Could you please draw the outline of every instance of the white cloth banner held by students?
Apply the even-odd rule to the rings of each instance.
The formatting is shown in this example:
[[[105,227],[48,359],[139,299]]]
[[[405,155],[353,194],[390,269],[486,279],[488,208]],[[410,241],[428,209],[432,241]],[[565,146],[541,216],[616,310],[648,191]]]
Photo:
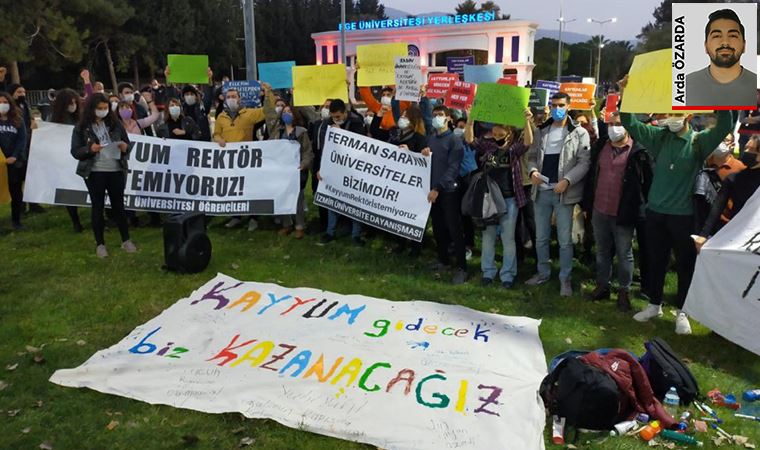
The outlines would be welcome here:
[[[420,102],[420,89],[423,83],[423,79],[419,57],[407,57],[395,57],[395,75],[396,85],[395,98],[400,101]]]
[[[760,190],[758,190],[737,215],[703,246],[698,256],[694,275],[687,297],[684,308],[687,314],[725,338],[760,356],[760,327],[757,322],[760,315]]]
[[[320,169],[321,180],[313,203],[385,231],[416,241],[422,241],[430,208],[427,198],[430,188],[431,158],[370,138],[334,127],[329,127],[326,134]]]
[[[229,143],[223,149],[214,143],[193,141],[166,139],[130,134],[129,172],[127,176],[125,192],[125,205],[126,209],[172,213],[201,212],[210,215],[246,215],[295,214],[299,188],[299,144],[283,140],[257,142]],[[75,173],[78,162],[70,153],[73,126],[47,123],[43,122],[33,135],[24,198],[25,202],[61,205],[88,206],[90,202],[84,180]]]
[[[419,301],[396,302],[357,295],[346,295],[306,288],[289,288],[273,284],[242,282],[221,274],[140,327],[114,346],[97,352],[78,368],[57,370],[49,380],[62,386],[83,387],[148,402],[213,413],[239,412],[250,418],[270,418],[291,427],[354,441],[369,443],[385,449],[543,449],[544,407],[537,392],[547,369],[538,330],[541,321],[524,317],[510,317],[480,312],[461,306]]]

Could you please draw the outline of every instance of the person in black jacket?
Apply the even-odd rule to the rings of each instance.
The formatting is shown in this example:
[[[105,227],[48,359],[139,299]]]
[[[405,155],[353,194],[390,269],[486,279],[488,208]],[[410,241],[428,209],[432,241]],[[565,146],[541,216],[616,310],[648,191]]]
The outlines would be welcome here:
[[[26,155],[25,159],[27,162],[30,149],[33,129],[37,128],[31,113],[31,108],[26,99],[26,90],[21,84],[12,84],[8,86],[8,91],[11,95],[22,112],[23,122],[25,124],[27,136],[26,143]],[[28,203],[28,213],[44,213],[45,209],[38,204],[32,203]],[[22,170],[23,180],[25,180],[27,167],[25,163]]]
[[[81,121],[81,99],[78,93],[71,89],[66,88],[58,91],[52,105],[52,111],[50,121],[53,123],[76,126]],[[76,206],[67,206],[66,208],[71,220],[73,228],[75,233],[81,233],[83,230]]]
[[[652,163],[649,155],[641,145],[633,141],[621,124],[619,114],[613,112],[609,126],[603,123],[599,124],[600,136],[591,151],[590,182],[585,186],[583,202],[587,211],[592,211],[593,232],[596,243],[596,287],[588,297],[593,300],[610,299],[610,281],[614,255],[618,260],[618,279],[619,287],[617,305],[621,311],[630,311],[629,291],[631,286],[634,266],[632,243],[635,226],[643,213],[652,178]],[[642,280],[646,277],[642,269]]]
[[[21,222],[21,214],[23,210],[23,175],[26,157],[27,129],[23,122],[21,111],[10,94],[0,91],[0,147],[4,156],[8,174],[8,187],[11,198],[11,212],[12,226],[15,231],[20,231],[22,227]]]
[[[103,215],[106,191],[108,193],[114,220],[118,227],[122,240],[122,248],[128,253],[135,253],[138,249],[130,239],[124,204],[124,193],[128,163],[129,138],[122,124],[111,110],[107,97],[102,94],[95,94],[89,97],[80,122],[75,128],[72,135],[71,152],[72,156],[79,161],[76,173],[84,178],[91,200],[91,222],[96,241],[96,255],[102,259],[108,256],[104,238],[105,225]]]
[[[329,126],[330,118],[330,112],[329,108],[332,101],[331,99],[327,99],[320,109],[320,119],[311,122],[308,127],[308,133],[310,141],[312,145],[312,151],[314,158],[311,170],[311,185],[312,195],[316,194],[318,188],[319,182],[317,175],[319,171],[321,163],[322,147],[324,143],[324,138],[320,141],[319,137],[324,135],[323,130]],[[327,209],[323,207],[318,206],[319,222],[318,226],[312,228],[317,232],[324,232],[327,227]]]
[[[184,140],[190,140],[199,141],[201,137],[201,132],[194,120],[190,117],[185,115],[183,112],[180,100],[176,98],[171,98],[166,103],[166,107],[164,113],[164,119],[157,130],[158,136],[164,138]]]

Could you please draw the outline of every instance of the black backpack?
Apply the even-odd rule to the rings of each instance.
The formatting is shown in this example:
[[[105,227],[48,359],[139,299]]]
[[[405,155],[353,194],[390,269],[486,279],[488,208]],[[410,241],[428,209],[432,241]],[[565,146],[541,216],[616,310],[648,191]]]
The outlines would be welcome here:
[[[621,416],[622,405],[620,392],[614,379],[602,370],[584,363],[576,357],[568,357],[560,362],[543,380],[539,392],[550,414],[566,418],[566,425],[593,430],[605,430],[612,429],[614,425],[626,419]]]
[[[699,389],[696,379],[681,359],[663,339],[655,338],[645,344],[646,352],[639,360],[646,372],[655,395],[661,402],[671,387],[676,387],[682,405],[688,405],[699,396]]]

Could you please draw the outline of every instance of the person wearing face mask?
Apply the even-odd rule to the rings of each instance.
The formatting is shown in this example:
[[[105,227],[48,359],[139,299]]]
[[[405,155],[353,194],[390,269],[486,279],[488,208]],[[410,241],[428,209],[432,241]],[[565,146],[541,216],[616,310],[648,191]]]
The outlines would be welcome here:
[[[372,93],[371,88],[367,87],[359,87],[359,93],[362,100],[367,106],[368,110],[376,114],[377,114],[383,106],[390,110],[395,91],[395,89],[391,86],[386,86],[382,88],[380,101],[378,101]],[[382,116],[384,117],[380,125],[380,129],[388,130],[392,129],[396,124],[393,115],[390,114]],[[399,104],[399,114],[407,109],[411,103],[407,101],[401,101]]]
[[[264,92],[264,106],[259,108],[247,108],[242,105],[239,92],[235,89],[228,89],[225,94],[224,111],[216,117],[213,135],[213,141],[223,148],[227,142],[249,142],[254,140],[254,130],[257,125],[265,121],[264,107],[269,108],[274,109],[274,95],[269,83],[259,82]],[[233,217],[224,226],[228,228],[235,228],[243,222],[242,217]],[[255,231],[259,223],[251,216],[248,225],[248,231]]]
[[[150,115],[143,118],[134,118],[134,112],[133,105],[125,101],[119,102],[117,110],[119,118],[127,132],[131,134],[145,134],[142,132],[152,125],[160,119],[160,113],[155,105],[149,92],[145,92],[141,95],[147,103],[150,109]]]
[[[26,155],[25,160],[28,160],[33,130],[37,128],[37,123],[32,117],[31,108],[26,99],[26,90],[21,84],[11,84],[8,88],[18,107],[21,111],[23,120],[27,130],[26,149]],[[42,213],[46,212],[44,208],[41,205],[33,203],[28,203],[28,213]],[[25,182],[27,167],[25,163],[22,169],[23,169],[23,179]]]
[[[167,107],[164,112],[163,122],[158,128],[158,136],[164,138],[186,140],[192,140],[196,141],[200,140],[201,132],[192,118],[185,115],[183,112],[180,100],[176,98],[170,98],[167,103]]]
[[[463,140],[454,135],[450,128],[451,118],[450,110],[441,104],[433,108],[432,126],[435,132],[428,137],[428,149],[424,149],[421,153],[426,156],[431,155],[431,189],[427,198],[432,205],[431,214],[434,235],[437,251],[437,261],[432,270],[438,272],[451,269],[451,260],[448,248],[452,245],[455,264],[452,280],[453,284],[464,284],[468,278],[463,228],[461,216],[461,200],[458,190],[459,185],[458,176],[463,156]]]
[[[610,283],[614,256],[618,261],[618,287],[617,308],[622,311],[630,311],[630,288],[632,283],[634,266],[633,245],[633,236],[636,223],[643,215],[645,204],[644,200],[648,193],[652,178],[652,163],[648,153],[641,145],[633,141],[621,124],[619,113],[611,113],[610,125],[599,123],[600,139],[592,148],[589,176],[584,194],[584,209],[592,212],[590,217],[593,229],[593,236],[596,243],[596,287],[586,298],[596,301],[610,298],[611,292]]]
[[[118,227],[122,241],[122,249],[128,253],[135,253],[138,249],[130,239],[124,204],[124,192],[128,167],[129,138],[123,124],[110,109],[107,97],[101,94],[93,94],[87,101],[80,123],[75,127],[72,135],[71,152],[72,156],[79,161],[75,172],[85,179],[91,201],[91,217],[92,227],[96,242],[96,254],[100,259],[108,256],[104,235],[105,224],[103,216],[106,192],[109,197],[114,220]],[[116,144],[119,151],[118,160],[110,153],[100,152],[110,144]]]
[[[8,174],[8,188],[11,198],[11,215],[12,227],[14,231],[19,231],[23,228],[21,224],[21,216],[23,209],[23,176],[26,157],[27,139],[27,129],[23,122],[22,113],[9,93],[0,91],[0,148],[3,154]]]
[[[648,306],[634,316],[635,321],[643,322],[662,315],[663,287],[672,248],[675,253],[678,280],[676,330],[676,334],[691,334],[691,328],[688,318],[682,309],[693,276],[696,254],[690,235],[695,231],[693,192],[696,176],[707,158],[732,129],[731,111],[717,111],[717,123],[715,127],[701,132],[694,132],[689,125],[690,116],[679,114],[657,117],[658,126],[644,125],[631,113],[621,113],[621,122],[631,137],[645,147],[654,161],[654,172],[646,212],[646,228],[651,278],[649,288],[650,301]],[[621,101],[624,102],[624,90],[628,82],[628,74],[618,82],[621,89]]]
[[[367,111],[363,119],[364,120],[365,128],[366,132],[369,136],[377,139],[378,138],[371,134],[370,129],[373,121],[376,115],[373,113],[369,111]]]
[[[274,109],[271,108],[271,104],[265,104],[264,108],[270,140],[285,139],[298,143],[300,151],[300,161],[299,165],[300,177],[299,191],[295,219],[295,232],[294,227],[293,215],[289,215],[282,218],[282,227],[277,234],[284,236],[292,234],[294,238],[300,239],[304,237],[306,225],[306,209],[304,191],[308,178],[308,174],[314,157],[307,130],[303,126],[304,120],[300,110],[292,107],[282,100],[278,100]]]
[[[735,147],[733,133],[729,133],[723,141],[711,154],[708,158],[706,162],[707,167],[715,169],[720,179],[723,180],[730,174],[739,172],[747,168],[742,162],[734,157],[733,154]]]
[[[119,84],[117,87],[117,91],[120,101],[127,103],[132,111],[131,117],[135,119],[140,119],[148,117],[149,113],[148,109],[137,101],[133,85],[125,82]]]
[[[118,113],[117,110],[119,102],[119,96],[114,94],[112,94],[108,96],[110,106],[110,110],[115,113]]]
[[[706,221],[699,234],[700,238],[695,240],[696,247],[698,252],[708,239],[718,231],[721,217],[729,202],[733,203],[732,211],[733,217],[740,212],[746,203],[757,191],[760,186],[760,136],[756,135],[750,138],[745,147],[745,151],[741,159],[746,168],[739,172],[728,175],[716,200],[713,204]]]
[[[66,88],[59,91],[56,96],[56,100],[53,102],[52,111],[51,122],[60,124],[77,126],[81,119],[81,109],[80,97],[76,92],[71,89]],[[83,229],[78,213],[77,207],[73,206],[67,206],[66,208],[71,220],[73,228],[75,233],[81,233]]]
[[[503,288],[512,289],[517,273],[517,260],[515,238],[518,210],[526,204],[525,193],[522,188],[521,167],[521,158],[533,143],[533,133],[532,114],[528,107],[525,111],[525,126],[520,140],[516,129],[497,124],[493,126],[490,138],[474,138],[474,122],[470,116],[467,122],[464,135],[465,142],[475,150],[479,166],[489,178],[497,183],[506,204],[506,213],[500,217],[498,225],[488,225],[483,231],[481,265],[482,274],[481,285],[485,286],[490,285],[498,274]],[[500,228],[500,237],[503,248],[503,261],[501,269],[498,273],[495,261],[497,228]]]
[[[527,286],[536,286],[548,282],[551,275],[550,252],[551,225],[552,215],[556,215],[557,234],[559,243],[560,270],[559,275],[561,296],[566,297],[572,296],[573,292],[571,278],[573,262],[573,245],[571,236],[574,206],[582,200],[585,179],[589,168],[590,152],[589,133],[582,127],[573,125],[567,114],[570,99],[568,95],[560,92],[551,96],[551,118],[539,126],[528,156],[528,172],[533,184],[532,197],[534,204],[536,235],[537,274],[525,282]]]
[[[213,72],[210,67],[207,68],[208,84],[204,85],[202,95],[199,89],[192,85],[187,85],[183,87],[180,93],[182,102],[182,112],[184,116],[192,119],[200,132],[199,141],[211,141],[211,134],[209,118],[209,112],[212,108],[214,97]],[[164,72],[166,78],[168,79],[171,72],[169,66],[166,66]],[[171,90],[176,90],[173,86]],[[173,96],[168,97],[173,99]]]

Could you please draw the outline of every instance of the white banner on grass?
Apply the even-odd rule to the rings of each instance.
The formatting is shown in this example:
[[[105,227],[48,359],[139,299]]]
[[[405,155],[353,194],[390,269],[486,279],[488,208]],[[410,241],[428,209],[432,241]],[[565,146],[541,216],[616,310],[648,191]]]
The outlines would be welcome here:
[[[320,171],[321,180],[314,198],[314,203],[372,226],[412,240],[422,241],[430,208],[427,198],[430,188],[431,158],[370,138],[331,126],[326,133]]]
[[[694,274],[684,308],[687,314],[713,330],[720,335],[756,354],[760,355],[760,327],[757,322],[760,312],[760,190],[758,190],[737,215],[703,246],[698,257]]]
[[[129,135],[132,145],[129,155],[129,173],[126,180],[125,205],[127,209],[161,212],[201,212],[211,215],[242,215],[295,214],[299,190],[299,144],[284,140],[237,143],[229,143],[223,149],[214,143],[167,139],[138,135]],[[44,123],[33,134],[24,197],[25,202],[78,206],[89,206],[89,198],[84,180],[75,173],[78,161],[70,155],[73,126]]]
[[[57,370],[49,381],[65,386],[82,387],[157,404],[215,413],[239,412],[250,418],[270,418],[288,426],[353,441],[370,443],[385,449],[543,449],[544,409],[537,391],[547,369],[538,330],[541,321],[524,317],[509,317],[480,312],[461,306],[419,301],[397,302],[357,295],[346,295],[306,288],[288,288],[273,284],[242,282],[221,274],[132,332],[119,343],[95,354],[78,368]]]

